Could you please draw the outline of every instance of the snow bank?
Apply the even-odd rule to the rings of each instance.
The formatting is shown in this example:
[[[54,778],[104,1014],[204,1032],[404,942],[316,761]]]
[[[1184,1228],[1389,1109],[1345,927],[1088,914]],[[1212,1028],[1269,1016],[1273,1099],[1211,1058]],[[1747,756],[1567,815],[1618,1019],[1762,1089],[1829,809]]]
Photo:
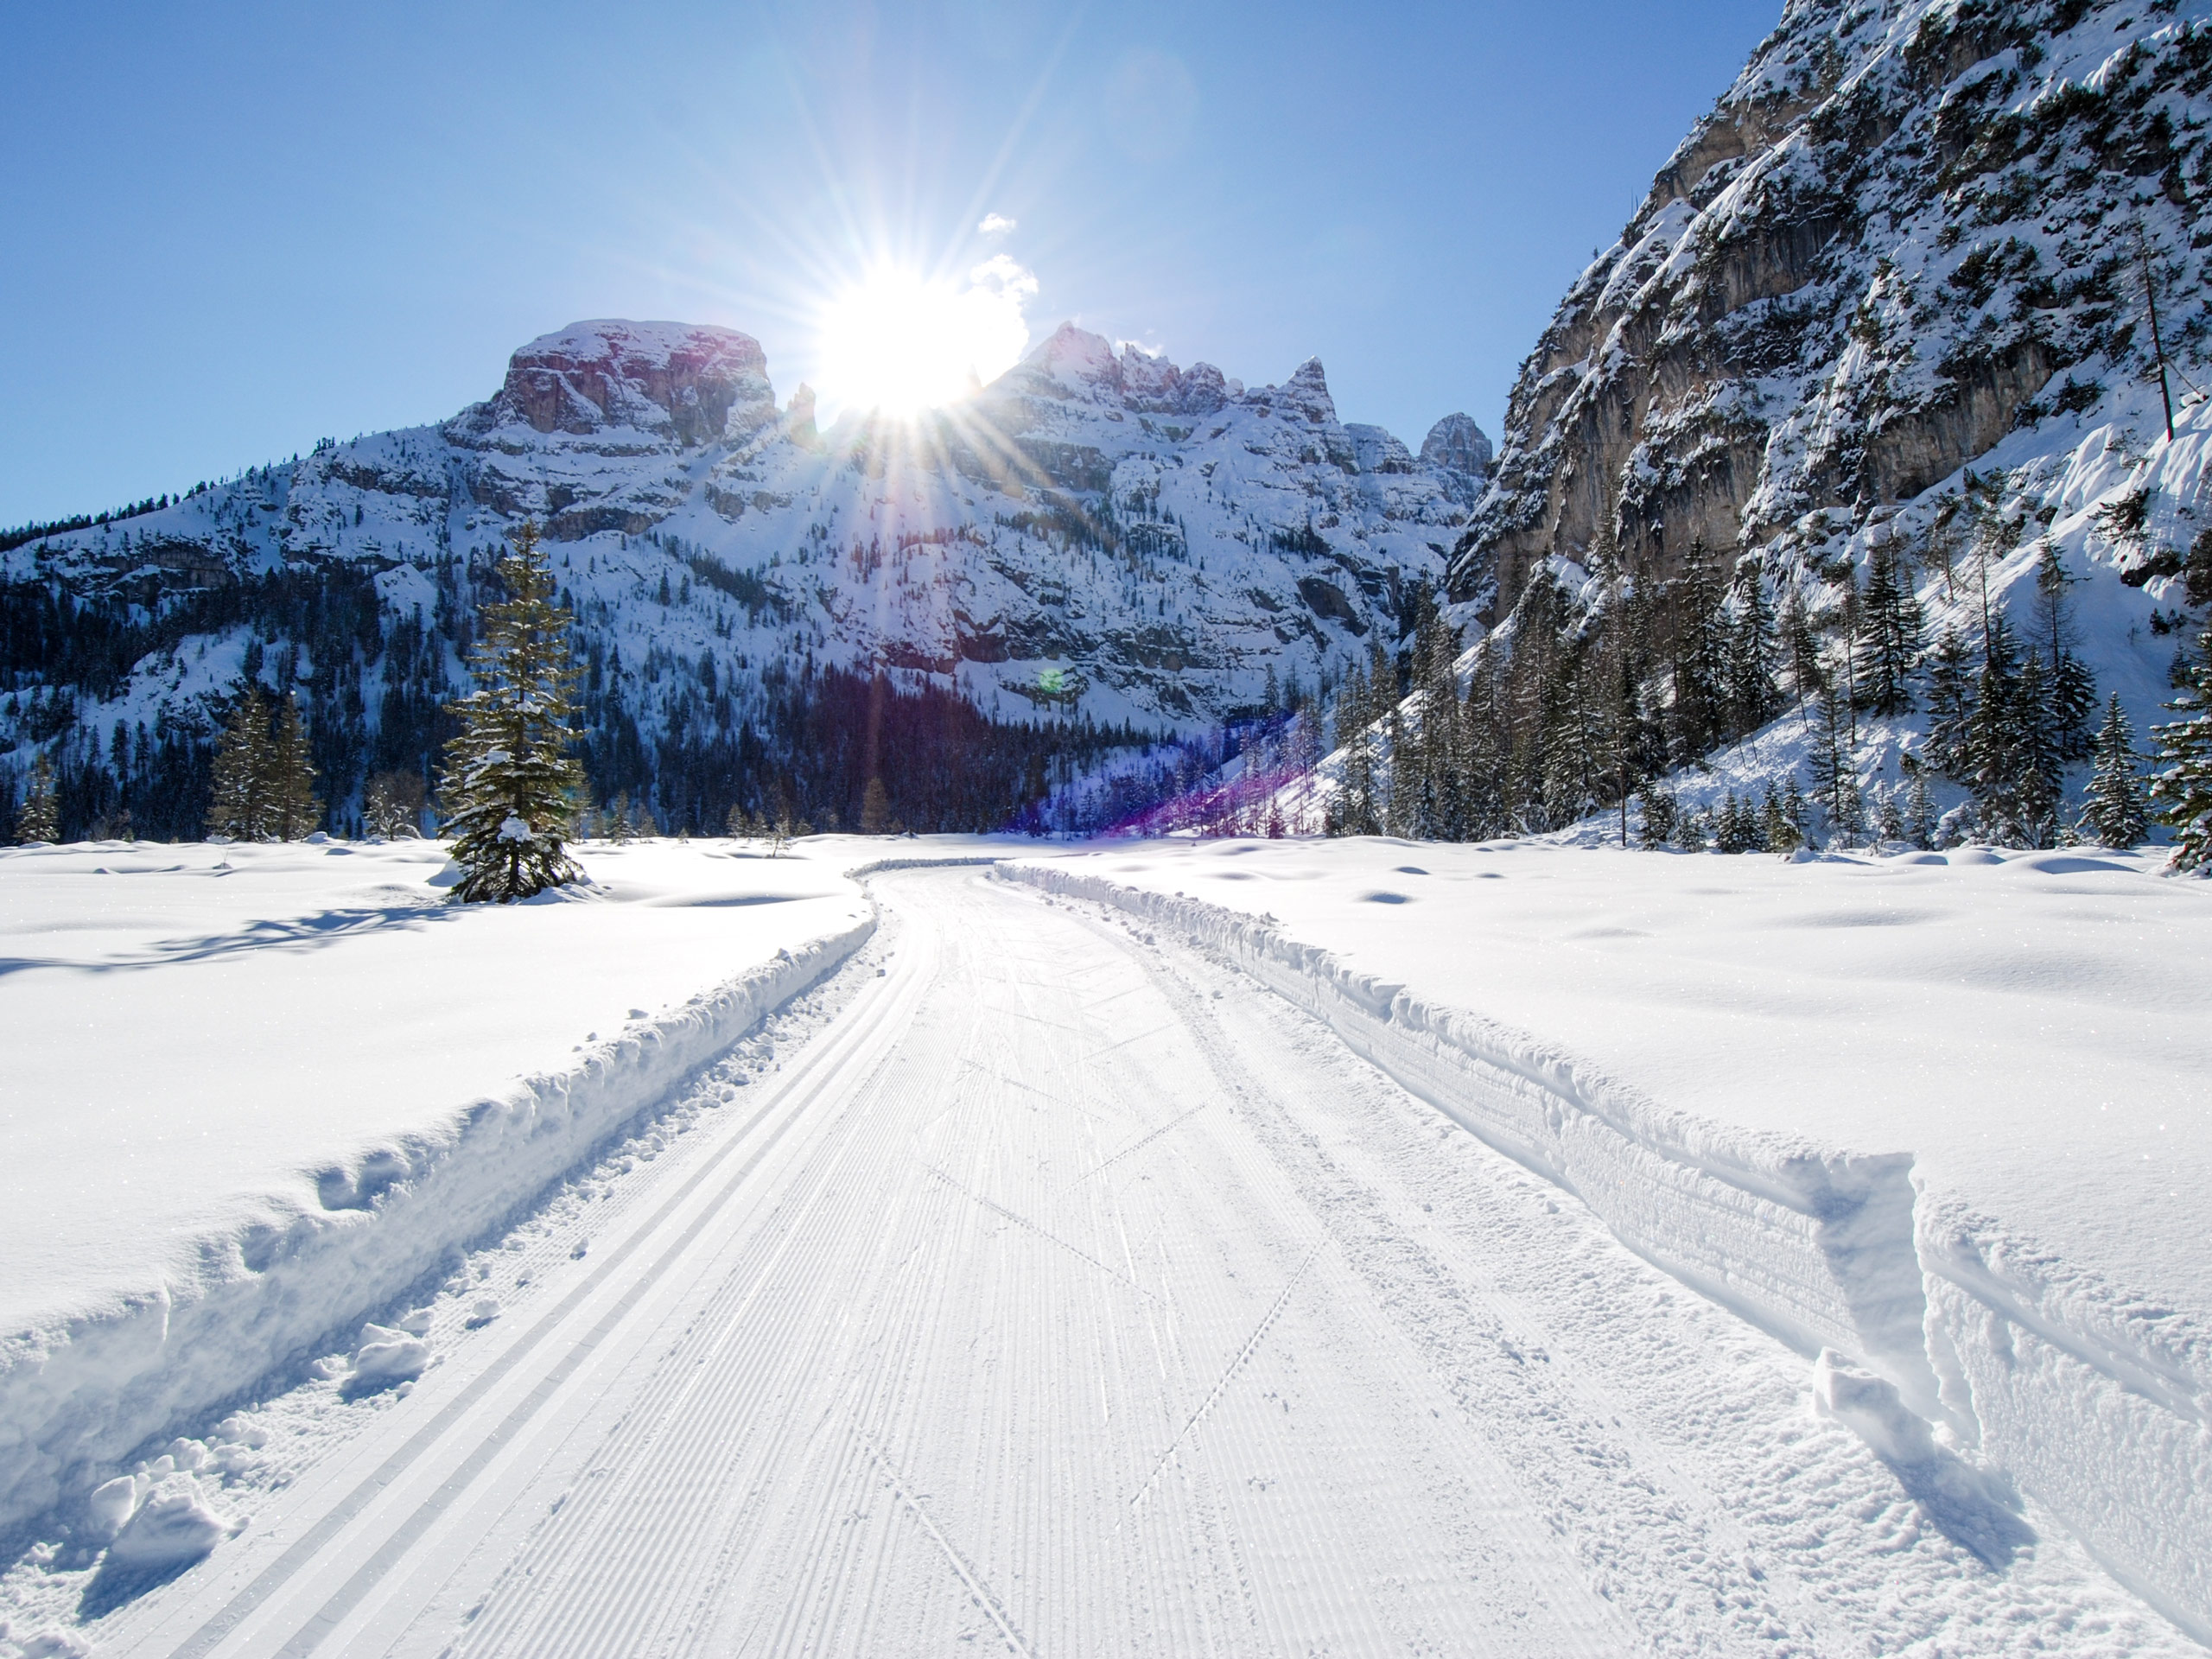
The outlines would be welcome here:
[[[389,848],[82,847],[0,853],[0,958],[10,995],[11,1091],[0,1113],[0,1528],[71,1501],[137,1446],[333,1344],[567,1172],[603,1139],[858,948],[876,925],[866,897],[842,872],[859,842],[826,841],[786,860],[736,858],[728,843],[660,843],[584,853],[594,887],[553,903],[458,912],[432,907],[442,851],[420,843]],[[416,1333],[372,1325],[357,1345],[356,1372],[393,1382],[422,1369]],[[206,1529],[181,1501],[147,1524],[148,1545]]]
[[[2114,860],[2108,894],[2051,883],[2049,864],[1904,873],[1969,894],[1943,923],[2004,958],[1972,975],[1924,937],[1903,947],[1921,971],[1883,970],[1830,941],[1939,915],[1932,903],[1910,913],[1892,891],[1844,884],[1888,874],[1869,868],[1518,849],[1510,859],[1487,850],[1378,841],[1329,846],[1249,842],[1136,848],[1001,865],[1001,877],[1109,905],[1222,954],[1328,1023],[1357,1051],[1482,1138],[1576,1193],[1646,1258],[1824,1362],[1815,1392],[1875,1446],[1921,1502],[1973,1510],[1961,1523],[1999,1549],[2010,1527],[2001,1482],[2015,1478],[2063,1518],[2112,1569],[2200,1639],[2212,1636],[2212,1324],[2203,1311],[2212,1190],[2196,1179],[2212,1126],[2201,1087],[2202,1010],[2175,1031],[2148,1027],[2139,1013],[2204,994],[2193,971],[2212,948],[2212,906]],[[1796,880],[1796,974],[1767,966],[1746,923],[1791,901],[1767,887]],[[1558,868],[1561,888],[1522,890],[1509,918],[1488,880]],[[2113,1075],[2085,1099],[2069,1044],[2084,1037]],[[1969,1090],[1913,1045],[1931,1036],[1980,1081]],[[2031,1243],[2023,1209],[2082,1248],[2078,1255]],[[2129,1088],[2161,1121],[2137,1122],[2108,1109]],[[2037,969],[2046,951],[2072,963],[2072,980],[2053,988]],[[1478,1000],[1512,1008],[1515,1025],[1467,1011]],[[1791,1043],[1745,1025],[1813,1027]],[[1587,887],[1611,883],[1615,903],[1595,914]],[[2094,1221],[2069,1216],[2087,1201],[2120,1211]],[[2113,1245],[2133,1227],[2144,1246],[2130,1255]],[[2038,1166],[2044,1204],[2028,1202]]]

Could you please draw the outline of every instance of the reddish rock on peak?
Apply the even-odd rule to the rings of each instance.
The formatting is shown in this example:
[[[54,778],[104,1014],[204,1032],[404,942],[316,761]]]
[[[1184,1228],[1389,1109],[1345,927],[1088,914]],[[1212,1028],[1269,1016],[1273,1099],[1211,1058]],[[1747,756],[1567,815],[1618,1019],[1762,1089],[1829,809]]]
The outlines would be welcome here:
[[[519,420],[539,432],[562,431],[582,435],[621,425],[674,435],[682,443],[703,443],[741,435],[774,416],[773,397],[761,347],[751,336],[717,326],[591,320],[539,338],[513,353],[502,390],[489,408],[493,424]]]

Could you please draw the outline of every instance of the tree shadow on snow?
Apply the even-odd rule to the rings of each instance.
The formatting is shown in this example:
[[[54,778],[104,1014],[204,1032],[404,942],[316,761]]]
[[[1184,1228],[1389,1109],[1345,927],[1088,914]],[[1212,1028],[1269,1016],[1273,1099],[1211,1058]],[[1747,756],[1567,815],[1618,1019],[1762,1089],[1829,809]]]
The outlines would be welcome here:
[[[140,953],[97,961],[29,957],[0,957],[0,976],[35,969],[58,969],[94,973],[137,970],[211,960],[264,950],[314,950],[383,930],[411,928],[453,920],[459,912],[442,904],[334,910],[303,917],[264,919],[232,931],[160,941]]]

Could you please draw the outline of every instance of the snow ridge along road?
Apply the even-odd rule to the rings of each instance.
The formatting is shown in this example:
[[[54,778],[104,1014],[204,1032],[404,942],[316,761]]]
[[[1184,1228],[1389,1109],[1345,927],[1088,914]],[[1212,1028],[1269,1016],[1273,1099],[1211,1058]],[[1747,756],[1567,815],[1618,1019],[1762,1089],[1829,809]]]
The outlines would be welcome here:
[[[1853,1436],[1808,1410],[1802,1360],[1624,1251],[1592,1217],[1380,1077],[1316,1021],[1239,976],[1083,910],[965,871],[880,876],[886,970],[669,1179],[665,1196],[597,1233],[561,1299],[476,1358],[435,1369],[195,1570],[119,1609],[95,1631],[105,1654],[254,1655],[946,1654],[1887,1652],[1926,1641],[1958,1653],[2009,1651],[2028,1632],[2045,1649],[2105,1653],[2189,1650],[2029,1505],[1980,1535],[1915,1496]]]

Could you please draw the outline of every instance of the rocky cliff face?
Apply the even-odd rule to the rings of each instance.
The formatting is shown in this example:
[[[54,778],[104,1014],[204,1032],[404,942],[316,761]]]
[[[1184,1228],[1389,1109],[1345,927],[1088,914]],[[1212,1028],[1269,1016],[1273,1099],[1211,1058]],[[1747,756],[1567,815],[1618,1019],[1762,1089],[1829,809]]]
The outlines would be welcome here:
[[[2075,0],[1790,0],[1780,24],[1726,96],[1672,156],[1621,237],[1573,284],[1513,390],[1496,476],[1452,563],[1452,593],[1491,620],[1512,606],[1533,564],[1554,555],[1582,564],[1609,538],[1630,569],[1672,575],[1694,538],[1727,552],[1766,551],[1770,569],[1813,566],[1974,464],[2005,465],[1993,451],[2024,433],[2027,449],[2069,447],[2084,425],[2137,404],[2153,372],[2144,270],[2157,289],[2166,352],[2197,362],[2203,347],[2212,38],[2202,4]]]
[[[779,410],[759,344],[731,329],[594,321],[541,338],[516,353],[498,393],[442,424],[329,445],[149,514],[21,546],[4,556],[7,590],[27,617],[56,600],[95,615],[127,671],[74,694],[79,727],[200,730],[242,674],[311,695],[321,715],[357,720],[362,754],[404,759],[383,736],[397,703],[426,706],[459,680],[471,596],[510,529],[525,515],[543,524],[600,697],[649,750],[659,733],[734,730],[758,715],[767,686],[834,668],[955,694],[998,720],[1085,717],[1096,726],[1192,728],[1260,703],[1269,683],[1312,687],[1397,631],[1414,585],[1438,583],[1478,486],[1488,442],[1464,416],[1445,422],[1418,458],[1388,432],[1339,421],[1319,361],[1255,390],[1064,327],[990,388],[914,423],[847,420],[823,434],[805,387]],[[16,721],[16,745],[57,728],[54,683],[16,668],[39,714]],[[343,589],[348,639],[300,619]]]

